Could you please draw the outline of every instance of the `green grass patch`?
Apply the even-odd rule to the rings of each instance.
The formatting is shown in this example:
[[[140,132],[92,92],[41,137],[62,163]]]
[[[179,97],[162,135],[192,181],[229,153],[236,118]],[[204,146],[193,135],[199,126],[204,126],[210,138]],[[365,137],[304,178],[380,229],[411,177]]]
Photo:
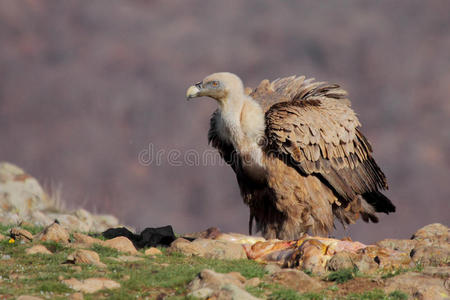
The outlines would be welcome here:
[[[16,226],[19,227],[28,231],[34,235],[39,233],[43,231],[44,227],[42,226],[32,226],[26,225],[22,225],[20,226]]]
[[[10,228],[14,227],[12,226],[14,225],[8,225],[0,224],[0,233],[4,235],[9,236],[9,232]]]
[[[269,297],[270,300],[297,300],[302,298],[300,298],[301,296],[296,291],[289,289],[278,289],[274,291],[273,291]]]
[[[327,281],[330,281],[335,282],[339,284],[341,284],[350,280],[356,277],[357,270],[355,269],[343,269],[341,270],[335,271],[330,273],[326,278]]]
[[[404,300],[408,299],[408,296],[404,293],[400,291],[395,291],[387,295],[386,296],[385,292],[379,289],[374,289],[374,290],[356,294],[356,293],[348,295],[346,298],[348,300]]]
[[[72,292],[73,290],[68,287],[64,284],[60,282],[54,280],[52,281],[47,281],[38,285],[37,287],[33,289],[36,292],[46,292],[59,293],[57,294]]]
[[[68,250],[68,247],[62,243],[60,243],[52,241],[45,241],[40,243],[45,246],[47,249],[53,253],[57,253],[66,250]]]
[[[406,300],[408,299],[408,295],[405,293],[401,291],[395,290],[397,291],[394,291],[388,295],[389,298],[387,299],[398,300]]]
[[[98,253],[100,257],[117,257],[120,255],[120,251],[119,251],[116,249],[104,246],[97,244],[93,244],[90,249]]]
[[[253,295],[257,297],[262,297],[267,289],[267,284],[263,283],[262,283],[257,286],[249,286],[245,288],[247,292],[248,292]]]
[[[272,292],[268,298],[268,299],[273,300],[319,300],[326,299],[325,295],[321,293],[305,293],[301,294],[291,289],[282,288],[278,288]]]
[[[407,272],[422,272],[424,268],[423,267],[421,264],[416,264],[416,266],[411,268],[400,268],[392,270],[388,272],[383,273],[381,276],[382,279],[385,279],[393,277]]]

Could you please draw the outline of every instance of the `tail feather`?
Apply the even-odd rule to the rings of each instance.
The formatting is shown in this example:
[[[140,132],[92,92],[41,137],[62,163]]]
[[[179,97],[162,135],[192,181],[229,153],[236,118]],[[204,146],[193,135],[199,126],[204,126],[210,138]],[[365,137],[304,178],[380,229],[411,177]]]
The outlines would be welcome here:
[[[373,191],[375,192],[366,193],[362,195],[363,199],[374,208],[376,212],[382,212],[388,214],[391,212],[395,212],[396,209],[390,199],[389,199],[379,191]]]

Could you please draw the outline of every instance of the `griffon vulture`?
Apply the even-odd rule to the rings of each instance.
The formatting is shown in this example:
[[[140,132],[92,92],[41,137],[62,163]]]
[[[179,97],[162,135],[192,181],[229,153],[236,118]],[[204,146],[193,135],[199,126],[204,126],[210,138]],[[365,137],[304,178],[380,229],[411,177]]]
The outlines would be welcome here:
[[[247,91],[239,77],[231,73],[223,72],[210,75],[187,90],[187,99],[205,96],[215,99],[219,108],[212,114],[208,138],[213,147],[217,148],[223,159],[234,169],[243,199],[250,209],[249,231],[251,235],[253,219],[265,238],[295,239],[307,232],[318,235],[327,235],[334,227],[334,217],[344,225],[352,224],[361,216],[364,221],[378,222],[377,212],[389,213],[395,211],[395,205],[378,190],[388,189],[386,178],[373,158],[371,145],[359,129],[360,123],[347,98],[347,93],[337,85],[294,76],[278,79],[272,82],[264,79],[255,90]]]

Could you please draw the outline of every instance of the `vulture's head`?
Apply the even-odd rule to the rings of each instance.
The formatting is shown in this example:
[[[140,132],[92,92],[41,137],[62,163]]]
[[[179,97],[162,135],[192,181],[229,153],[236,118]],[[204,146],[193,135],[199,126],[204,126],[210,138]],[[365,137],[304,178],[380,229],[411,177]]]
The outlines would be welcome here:
[[[243,84],[240,78],[236,75],[231,73],[225,72],[211,74],[206,77],[201,81],[189,87],[186,94],[187,99],[205,96],[217,100],[219,104],[223,104],[230,99],[230,95],[241,96],[244,92]]]

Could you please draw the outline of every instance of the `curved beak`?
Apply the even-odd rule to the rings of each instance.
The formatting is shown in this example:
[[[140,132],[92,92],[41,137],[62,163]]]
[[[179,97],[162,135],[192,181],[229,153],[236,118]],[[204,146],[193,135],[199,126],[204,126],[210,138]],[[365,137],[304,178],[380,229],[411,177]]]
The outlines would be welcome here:
[[[197,87],[193,85],[194,86],[190,86],[187,90],[186,95],[187,100],[190,100],[192,98],[197,97],[200,91],[201,90]]]
[[[202,96],[200,94],[200,91],[201,93],[203,87],[203,83],[201,82],[197,83],[196,84],[189,87],[186,93],[186,97],[188,101],[190,99],[193,98]]]

